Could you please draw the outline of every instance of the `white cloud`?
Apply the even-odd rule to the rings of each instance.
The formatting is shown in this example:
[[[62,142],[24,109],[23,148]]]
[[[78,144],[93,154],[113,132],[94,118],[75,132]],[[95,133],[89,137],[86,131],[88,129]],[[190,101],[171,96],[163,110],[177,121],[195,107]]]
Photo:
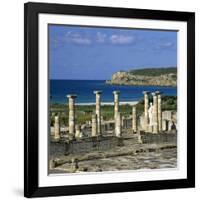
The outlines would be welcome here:
[[[172,42],[167,41],[165,42],[161,42],[157,47],[157,49],[161,49],[165,50],[166,48],[166,50],[169,49],[173,49],[174,47],[174,43]]]
[[[86,45],[90,45],[92,43],[91,39],[85,36],[83,36],[77,33],[67,32],[67,34],[65,36],[65,40],[69,42],[76,43],[74,44]]]
[[[166,43],[162,43],[160,46],[168,48],[168,47],[172,47],[173,46],[173,42],[164,42]]]
[[[108,42],[111,44],[122,45],[131,44],[135,42],[135,37],[131,35],[131,36],[120,34],[114,34],[110,36],[109,36],[106,34],[101,32],[97,32],[93,37],[88,35],[77,33],[69,31],[65,34],[64,41],[69,42],[76,44],[83,45],[89,45],[96,42],[97,43],[102,44],[106,42]]]
[[[132,36],[118,35],[111,35],[110,38],[111,43],[114,44],[130,44],[134,42],[135,42],[135,38]]]
[[[77,44],[90,45],[91,44],[91,40],[87,38],[75,37],[76,38],[71,38],[71,41]]]
[[[97,32],[96,38],[97,36],[97,42],[102,43],[104,43],[107,36],[105,36],[107,35],[100,32]]]

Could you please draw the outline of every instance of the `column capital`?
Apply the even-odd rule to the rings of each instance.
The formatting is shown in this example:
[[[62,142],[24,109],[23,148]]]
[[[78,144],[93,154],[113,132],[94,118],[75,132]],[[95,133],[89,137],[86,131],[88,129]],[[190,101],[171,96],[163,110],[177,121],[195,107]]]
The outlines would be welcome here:
[[[120,94],[120,91],[113,91],[113,94]]]
[[[59,115],[55,115],[55,119],[59,119]]]
[[[101,94],[103,92],[99,90],[100,91],[95,91],[92,93],[97,94]]]
[[[77,130],[81,129],[81,127],[78,123],[77,125],[76,123],[75,128]]]
[[[157,95],[156,92],[152,92],[152,94],[151,92],[152,96],[156,96]]]
[[[163,93],[159,91],[154,92],[157,94],[155,95],[161,95]]]
[[[151,92],[147,91],[143,91],[144,96],[146,93],[147,95]]]
[[[70,98],[74,99],[78,96],[74,94],[70,94],[65,96],[68,98]]]

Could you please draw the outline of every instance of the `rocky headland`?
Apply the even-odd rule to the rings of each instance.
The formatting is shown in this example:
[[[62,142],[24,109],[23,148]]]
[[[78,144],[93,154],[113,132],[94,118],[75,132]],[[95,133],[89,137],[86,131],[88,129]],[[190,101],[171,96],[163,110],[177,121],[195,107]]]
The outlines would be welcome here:
[[[112,75],[111,80],[107,80],[106,83],[116,85],[128,85],[132,86],[136,85],[141,86],[170,86],[175,87],[177,84],[177,68],[175,67],[171,67],[167,68],[151,68],[139,69],[127,71],[121,71],[117,72]]]

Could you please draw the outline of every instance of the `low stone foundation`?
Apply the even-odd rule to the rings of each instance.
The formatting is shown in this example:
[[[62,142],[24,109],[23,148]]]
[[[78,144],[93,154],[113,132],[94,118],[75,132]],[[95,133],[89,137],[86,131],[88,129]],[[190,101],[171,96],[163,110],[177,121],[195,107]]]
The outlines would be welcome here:
[[[177,143],[177,133],[162,133],[156,134],[150,133],[140,132],[140,138],[143,144],[155,144],[168,143],[176,145]]]
[[[66,151],[66,143],[62,141],[52,141],[50,142],[49,153],[50,159],[55,159],[53,158],[59,157],[64,155]]]
[[[102,137],[104,136],[100,136],[98,137],[94,137],[79,139],[80,140],[62,141],[57,142],[55,141],[51,141],[50,146],[50,158],[52,159],[56,157],[68,154],[78,154],[91,152],[96,151],[104,151],[109,150],[117,146],[123,146],[123,140],[122,138],[118,138],[114,136],[110,136]]]
[[[177,133],[168,132],[155,134],[151,133],[140,132],[139,134],[124,135],[124,137],[119,138],[115,136],[101,136],[95,137],[83,138],[76,140],[69,140],[71,141],[61,140],[57,141],[55,140],[51,140],[50,147],[50,159],[52,159],[65,155],[72,154],[76,155],[81,154],[94,152],[101,151],[107,151],[111,150],[115,151],[115,147],[125,146],[135,146],[143,144],[166,144],[177,145]]]
[[[74,140],[69,142],[69,144],[65,144],[68,146],[66,154],[67,153],[72,153],[70,154],[77,153],[85,153],[95,151],[105,151],[109,149],[111,149],[119,145],[120,145],[120,141],[122,140],[114,136],[107,136],[105,137],[95,137],[87,138],[79,140]]]

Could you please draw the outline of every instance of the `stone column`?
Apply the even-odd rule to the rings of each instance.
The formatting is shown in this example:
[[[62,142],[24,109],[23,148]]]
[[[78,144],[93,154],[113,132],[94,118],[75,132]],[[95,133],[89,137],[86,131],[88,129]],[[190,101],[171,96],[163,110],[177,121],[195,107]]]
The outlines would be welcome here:
[[[122,133],[121,118],[121,114],[119,111],[116,115],[115,122],[115,133],[116,137],[121,137]]]
[[[119,111],[119,97],[120,91],[113,91],[114,97],[114,120],[116,118],[117,114]]]
[[[134,133],[137,132],[137,113],[136,106],[133,106],[132,109],[132,129]]]
[[[153,99],[153,133],[158,133],[158,101],[156,93],[152,93]]]
[[[144,128],[147,133],[148,131],[148,120],[149,122],[148,118],[148,114],[149,100],[149,95],[148,97],[149,93],[148,91],[145,91],[143,92],[144,96]]]
[[[102,92],[100,91],[94,91],[94,93],[96,96],[96,108],[97,122],[97,127],[98,135],[102,134],[101,133],[101,96],[100,96]]]
[[[157,91],[156,93],[157,95],[158,101],[157,99],[158,103],[158,131],[161,132],[162,132],[162,112],[161,103],[162,105],[161,98],[161,92]]]
[[[97,116],[98,115],[94,114],[92,116],[92,132],[91,136],[94,137],[96,137],[98,135],[97,130],[98,132],[97,127]]]
[[[59,116],[55,116],[54,130],[54,139],[60,139],[60,127],[59,120]]]
[[[75,98],[78,96],[74,95],[67,95],[68,100],[69,98],[68,104],[69,102],[69,134],[73,139],[75,135]]]

